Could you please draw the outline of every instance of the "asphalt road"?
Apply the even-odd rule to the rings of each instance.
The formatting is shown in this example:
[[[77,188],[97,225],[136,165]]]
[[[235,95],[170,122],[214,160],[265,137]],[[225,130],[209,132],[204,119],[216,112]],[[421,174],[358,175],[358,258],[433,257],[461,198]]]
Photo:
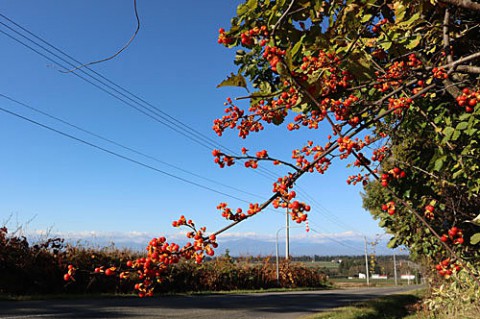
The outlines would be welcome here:
[[[403,286],[399,287],[366,288],[342,290],[328,290],[301,292],[295,292],[194,296],[164,296],[149,298],[123,297],[109,298],[62,300],[8,301],[0,301],[0,319],[45,318],[185,318],[193,319],[210,318],[218,319],[263,318],[275,318],[279,319],[296,318],[319,312],[326,309],[333,308],[364,300],[419,288],[419,286]]]

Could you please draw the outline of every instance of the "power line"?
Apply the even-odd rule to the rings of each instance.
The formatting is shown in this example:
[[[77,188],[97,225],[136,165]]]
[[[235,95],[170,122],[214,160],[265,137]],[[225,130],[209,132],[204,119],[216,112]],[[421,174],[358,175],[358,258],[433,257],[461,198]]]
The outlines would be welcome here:
[[[118,153],[80,138],[64,132],[47,125],[6,109],[0,106],[0,111],[11,115],[41,127],[68,138],[89,146],[106,153],[146,168],[170,177],[184,182],[198,187],[212,192],[232,198],[245,203],[250,203],[250,202],[230,194],[220,191],[216,190],[212,188],[186,179],[157,168],[139,161],[132,158]]]
[[[77,70],[132,102],[128,102],[87,79],[75,72],[71,72],[80,78],[138,111],[175,131],[202,146],[209,149],[213,148],[221,148],[235,154],[236,152],[222,145],[190,126],[168,114],[137,95],[119,85],[97,72],[87,66],[86,69],[102,79],[102,81],[83,70],[84,69]],[[82,63],[66,53],[20,25],[4,15],[0,13],[0,16],[11,23],[56,51],[77,63],[75,65],[37,42],[26,36],[2,22],[0,24],[4,26],[13,32],[39,47],[50,54],[72,67]],[[0,30],[0,32],[45,58],[62,68],[68,70],[69,68],[62,64],[56,61],[9,34]],[[271,177],[273,173],[265,169],[255,172],[265,177],[265,171],[270,173]],[[153,116],[142,109],[144,109],[156,116]],[[186,128],[190,133],[184,132]],[[105,81],[111,84],[109,86]],[[132,105],[133,103],[139,106]]]
[[[147,108],[135,105],[121,97],[111,92],[97,84],[75,72],[71,72],[71,73],[109,95],[148,117],[164,125],[176,132],[184,136],[209,150],[211,146],[200,140],[194,135],[187,134],[174,125],[170,124],[155,116],[157,114]],[[49,61],[62,68],[68,69],[66,66],[48,56],[22,41],[7,33],[0,29],[0,32],[15,41],[21,44]],[[2,22],[0,24],[5,26],[14,32],[26,39],[35,44],[54,56],[71,65],[75,66],[48,50],[9,27]],[[87,73],[81,69],[79,71],[115,92],[122,94],[117,90],[111,88],[111,86],[106,85],[101,81]]]
[[[70,72],[78,77],[97,88],[122,102],[128,106],[160,123],[194,142],[206,148],[211,149],[211,147],[224,149],[235,155],[236,152],[224,146],[190,126],[168,114],[139,96],[135,94],[87,66],[83,67],[95,75],[91,75],[82,69],[76,70],[101,84],[95,83],[81,75],[74,72]],[[19,32],[1,21],[0,24],[7,28],[11,31],[32,43],[54,57],[73,67],[83,63],[78,60],[4,15],[0,13],[0,17],[6,20],[29,35],[29,37]],[[63,64],[55,60],[22,41],[12,35],[0,30],[0,32],[48,60],[58,66],[66,70],[70,69]],[[267,178],[278,177],[275,173],[263,167],[253,171]],[[31,38],[33,37],[50,48],[71,60],[76,64],[70,62],[64,58]],[[332,222],[338,225],[342,224],[348,228],[352,228],[341,222],[338,218],[332,219],[327,216]],[[305,197],[310,198],[320,206],[318,202],[304,191],[302,191]],[[329,212],[333,217],[333,214]]]
[[[326,237],[323,239],[329,240],[335,242],[340,245],[350,249],[352,249],[356,251],[360,250],[362,250],[357,247],[352,246],[348,244],[346,244],[340,241],[330,237]],[[324,235],[315,229],[311,227],[309,229],[318,234],[322,235]]]
[[[326,218],[333,223],[338,226],[346,230],[352,230],[356,232],[357,233],[361,234],[363,233],[354,227],[340,220],[338,216],[337,216],[331,212],[329,210],[313,197],[307,193],[301,188],[298,186],[296,186],[299,191],[298,194],[303,195],[306,199],[312,203],[317,206],[317,208],[323,210],[318,213],[325,213],[320,216],[322,216]],[[315,206],[311,207],[315,209]]]
[[[0,97],[2,97],[8,100],[24,107],[47,117],[55,120],[66,125],[76,129],[82,132],[107,142],[124,149],[136,154],[155,161],[162,164],[183,172],[196,177],[231,189],[254,197],[261,198],[259,195],[246,191],[237,188],[221,182],[205,177],[164,161],[152,156],[136,150],[132,148],[104,137],[91,131],[87,130],[69,122],[45,112],[38,109],[32,106],[0,93]]]

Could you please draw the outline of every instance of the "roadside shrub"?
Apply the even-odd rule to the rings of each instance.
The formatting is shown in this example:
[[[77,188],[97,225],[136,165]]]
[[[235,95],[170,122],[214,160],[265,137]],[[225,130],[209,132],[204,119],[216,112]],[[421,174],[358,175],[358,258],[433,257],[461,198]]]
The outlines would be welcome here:
[[[0,293],[19,295],[29,294],[80,293],[132,293],[137,279],[135,275],[118,280],[118,276],[105,276],[108,265],[112,266],[116,275],[125,270],[126,261],[142,257],[141,253],[125,249],[118,249],[114,245],[102,248],[68,244],[62,238],[50,238],[32,245],[28,241],[26,237],[9,234],[7,228],[0,228]],[[222,256],[198,265],[191,261],[186,261],[173,266],[162,282],[158,284],[157,291],[164,293],[264,289],[279,287],[321,287],[326,285],[326,275],[317,268],[308,268],[301,264],[282,261],[279,267],[279,281],[277,282],[275,264],[268,258],[241,258],[234,260],[229,256]],[[76,267],[75,280],[66,282],[62,279],[70,263]]]

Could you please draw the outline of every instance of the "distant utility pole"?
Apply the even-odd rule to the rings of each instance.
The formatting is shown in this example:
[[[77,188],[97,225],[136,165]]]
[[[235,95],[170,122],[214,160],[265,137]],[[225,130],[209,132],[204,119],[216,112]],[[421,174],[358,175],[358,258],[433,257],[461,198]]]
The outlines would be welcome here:
[[[287,205],[286,216],[286,237],[285,256],[285,260],[288,260],[289,258],[289,223],[289,216],[288,207]]]
[[[394,276],[395,284],[397,287],[398,283],[397,274],[397,269],[396,256],[395,251],[393,251],[393,255],[394,271]]]
[[[367,240],[366,236],[364,236],[365,244],[365,259],[366,273],[366,277],[367,285],[369,285],[369,273],[368,256],[367,244]]]

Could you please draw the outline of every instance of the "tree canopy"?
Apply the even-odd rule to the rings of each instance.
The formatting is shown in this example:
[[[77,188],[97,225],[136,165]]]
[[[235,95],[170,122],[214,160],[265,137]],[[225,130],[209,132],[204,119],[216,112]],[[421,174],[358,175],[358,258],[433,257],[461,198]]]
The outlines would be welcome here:
[[[224,116],[214,121],[213,129],[220,136],[227,130],[234,129],[242,139],[263,130],[266,125],[275,125],[286,131],[309,130],[313,139],[299,142],[290,159],[272,158],[267,150],[250,151],[242,147],[241,154],[228,154],[221,150],[213,150],[214,161],[222,168],[242,162],[250,170],[269,163],[288,167],[289,173],[275,181],[272,196],[261,203],[251,203],[247,209],[229,207],[227,203],[220,203],[217,208],[231,224],[207,237],[205,228],[197,229],[194,223],[183,216],[172,225],[190,227],[187,237],[193,241],[184,247],[167,243],[163,237],[152,240],[148,248],[149,258],[129,263],[128,267],[142,270],[143,283],[136,288],[142,293],[149,292],[169,264],[176,263],[181,257],[192,258],[200,263],[205,255],[213,255],[216,244],[216,236],[269,206],[287,208],[293,220],[300,223],[308,220],[309,204],[296,200],[295,182],[305,174],[323,174],[335,162],[344,161],[354,169],[346,183],[364,186],[364,205],[387,231],[393,235],[390,246],[407,245],[414,255],[424,257],[432,271],[447,279],[463,273],[472,280],[472,285],[478,285],[480,226],[479,130],[480,126],[480,3],[472,0],[247,0],[239,6],[230,26],[219,30],[218,43],[237,51],[234,63],[238,68],[218,86],[236,86],[250,89],[247,97],[227,98]],[[236,101],[249,99],[249,106],[243,110]]]

